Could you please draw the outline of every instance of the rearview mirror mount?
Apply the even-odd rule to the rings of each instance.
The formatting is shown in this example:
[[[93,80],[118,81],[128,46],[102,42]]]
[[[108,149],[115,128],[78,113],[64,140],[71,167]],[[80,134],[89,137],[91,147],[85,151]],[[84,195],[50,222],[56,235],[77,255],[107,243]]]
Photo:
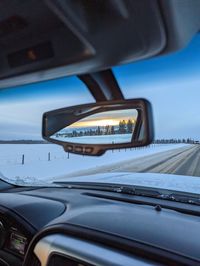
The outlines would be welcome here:
[[[57,144],[62,145],[65,151],[85,155],[94,155],[98,156],[103,154],[106,150],[113,149],[127,148],[145,146],[151,143],[153,139],[153,127],[151,105],[147,100],[141,99],[134,99],[132,100],[115,100],[75,106],[59,109],[44,113],[43,118],[43,123],[42,134],[44,139],[50,142]]]

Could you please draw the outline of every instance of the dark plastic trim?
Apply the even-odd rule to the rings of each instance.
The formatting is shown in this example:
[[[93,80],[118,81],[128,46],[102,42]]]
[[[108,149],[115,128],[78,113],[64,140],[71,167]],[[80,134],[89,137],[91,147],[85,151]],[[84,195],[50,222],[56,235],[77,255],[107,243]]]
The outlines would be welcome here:
[[[199,265],[200,261],[193,258],[188,258],[181,254],[174,253],[170,251],[162,249],[159,247],[153,246],[148,243],[144,243],[140,241],[136,240],[132,240],[122,237],[118,235],[115,235],[105,232],[94,230],[93,229],[80,226],[76,226],[68,223],[69,224],[57,224],[45,228],[36,235],[31,242],[27,251],[24,262],[23,266],[31,265],[31,260],[34,248],[36,244],[39,240],[45,236],[56,233],[60,233],[80,238],[80,239],[92,241],[93,242],[102,244],[106,246],[110,246],[120,250],[122,250],[152,261],[162,263],[162,265],[179,265]]]

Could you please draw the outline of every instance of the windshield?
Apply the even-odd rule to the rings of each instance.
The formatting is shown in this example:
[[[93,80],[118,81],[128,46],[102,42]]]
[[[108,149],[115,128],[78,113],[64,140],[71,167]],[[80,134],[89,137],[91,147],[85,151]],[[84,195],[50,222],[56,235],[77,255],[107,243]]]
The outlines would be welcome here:
[[[80,104],[96,102],[84,84],[77,77],[70,77],[18,87],[0,90],[0,123],[1,127],[0,134],[0,178],[8,182],[20,185],[39,185],[50,184],[54,181],[93,181],[148,186],[188,192],[200,193],[200,124],[199,113],[200,81],[199,77],[200,65],[200,35],[197,35],[188,47],[177,53],[113,68],[113,71],[125,98],[146,98],[152,104],[155,130],[155,141],[147,147],[116,150],[107,151],[103,156],[95,157],[77,155],[64,152],[61,146],[50,144],[43,140],[41,134],[42,113],[55,109]]]

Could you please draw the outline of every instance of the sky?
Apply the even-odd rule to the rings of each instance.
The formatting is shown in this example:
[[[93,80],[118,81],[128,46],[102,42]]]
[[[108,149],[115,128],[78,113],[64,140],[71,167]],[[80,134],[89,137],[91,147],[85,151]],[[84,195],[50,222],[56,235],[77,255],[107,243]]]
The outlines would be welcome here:
[[[93,98],[83,83],[75,77],[69,77],[71,78],[66,78],[24,86],[2,90],[0,90],[0,140],[9,140],[24,139],[41,140],[42,138],[41,134],[42,126],[42,116],[44,112],[73,105],[94,102]]]
[[[200,34],[199,33],[190,43],[189,45],[179,52],[126,65],[113,68],[114,73],[125,97],[130,99],[140,97],[148,99],[152,103],[155,132],[155,138],[192,138],[200,140],[200,119],[199,117],[200,105]],[[0,90],[0,140],[33,139],[41,139],[41,132],[42,114],[47,111],[74,105],[94,102],[93,98],[83,83],[75,77],[69,77],[60,79],[13,88]]]
[[[122,87],[125,98],[135,98],[140,97],[148,99],[152,103],[155,132],[155,138],[185,138],[189,137],[200,140],[200,66],[200,34],[197,34],[192,40],[187,47],[180,51],[172,54],[138,62],[114,68],[114,73],[118,80],[120,87]]]
[[[107,126],[107,125],[112,126],[120,125],[119,124],[119,122],[124,120],[127,122],[128,120],[132,120],[130,121],[135,122],[137,117],[137,110],[135,109],[123,109],[125,110],[120,110],[103,112],[96,114],[92,115],[81,120],[71,125],[70,128],[90,127]]]

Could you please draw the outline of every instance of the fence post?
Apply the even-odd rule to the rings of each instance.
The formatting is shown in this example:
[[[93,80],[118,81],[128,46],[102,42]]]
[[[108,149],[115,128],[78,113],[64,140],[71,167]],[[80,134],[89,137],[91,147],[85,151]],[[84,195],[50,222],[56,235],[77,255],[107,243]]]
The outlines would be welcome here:
[[[48,154],[48,160],[49,162],[51,158],[50,155],[50,151]]]
[[[22,156],[22,165],[24,165],[24,153]]]

